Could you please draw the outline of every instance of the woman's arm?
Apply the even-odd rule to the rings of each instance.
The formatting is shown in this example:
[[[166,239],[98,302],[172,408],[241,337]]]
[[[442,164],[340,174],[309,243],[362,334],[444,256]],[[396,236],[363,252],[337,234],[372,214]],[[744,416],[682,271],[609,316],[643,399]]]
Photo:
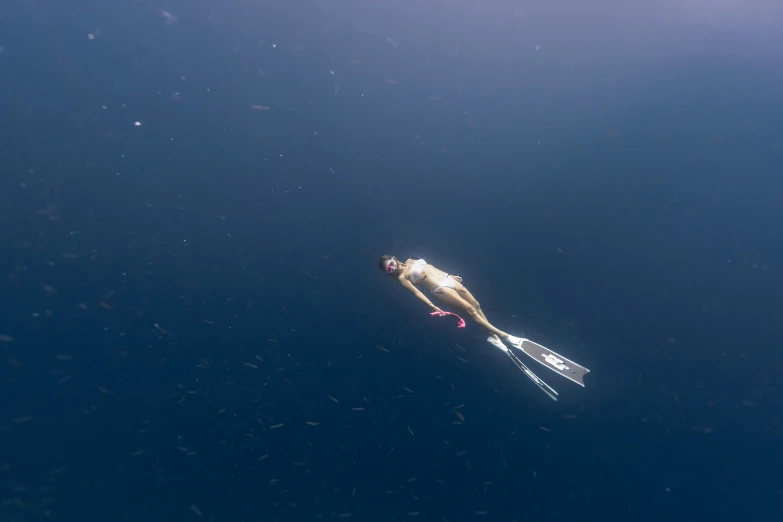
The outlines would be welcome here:
[[[414,294],[414,295],[431,308],[436,311],[441,311],[438,307],[433,304],[427,297],[406,278],[402,277],[404,278],[400,278],[399,283],[405,288]]]

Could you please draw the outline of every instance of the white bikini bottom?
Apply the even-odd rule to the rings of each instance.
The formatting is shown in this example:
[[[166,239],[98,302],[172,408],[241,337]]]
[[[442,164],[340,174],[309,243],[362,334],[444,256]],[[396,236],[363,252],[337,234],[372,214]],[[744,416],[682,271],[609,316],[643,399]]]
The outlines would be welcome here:
[[[432,293],[443,293],[442,290],[444,288],[450,288],[456,290],[456,286],[457,282],[451,275],[447,275],[432,291]]]

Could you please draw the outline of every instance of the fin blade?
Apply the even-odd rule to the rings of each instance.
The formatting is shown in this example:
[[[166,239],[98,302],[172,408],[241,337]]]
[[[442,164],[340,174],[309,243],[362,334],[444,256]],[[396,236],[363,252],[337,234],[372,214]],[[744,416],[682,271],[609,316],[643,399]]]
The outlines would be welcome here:
[[[519,369],[523,371],[528,378],[532,381],[553,400],[558,401],[557,397],[558,393],[535,374],[514,354],[510,350],[506,352],[509,357]]]
[[[584,377],[590,370],[559,354],[539,344],[523,338],[520,349],[526,354],[544,366],[577,384],[585,387]]]

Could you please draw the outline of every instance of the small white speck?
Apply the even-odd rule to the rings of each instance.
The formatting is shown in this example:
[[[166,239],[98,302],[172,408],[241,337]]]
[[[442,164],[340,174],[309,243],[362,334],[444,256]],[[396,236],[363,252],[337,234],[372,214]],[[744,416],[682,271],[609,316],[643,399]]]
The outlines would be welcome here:
[[[141,122],[137,121],[135,122],[134,123],[135,126],[140,126],[142,125]]]
[[[87,35],[89,40],[94,40],[95,36],[95,35],[91,33]]]

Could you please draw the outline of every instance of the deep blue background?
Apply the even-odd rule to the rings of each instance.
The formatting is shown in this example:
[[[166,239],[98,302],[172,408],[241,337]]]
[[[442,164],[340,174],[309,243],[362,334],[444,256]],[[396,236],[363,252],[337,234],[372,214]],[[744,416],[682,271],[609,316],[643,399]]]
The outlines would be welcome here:
[[[758,1],[761,18],[665,5],[632,15],[611,2],[598,5],[412,2],[74,2],[12,1],[0,16],[0,516],[4,522],[36,520],[328,520],[535,521],[594,520],[778,520],[783,514],[781,317],[783,110],[778,9]],[[497,327],[544,343],[592,369],[585,390],[538,370],[562,395],[554,404],[487,343],[475,324],[462,331],[436,318],[376,268],[381,254],[422,257],[446,271],[461,274]],[[179,17],[168,26],[161,8]]]

